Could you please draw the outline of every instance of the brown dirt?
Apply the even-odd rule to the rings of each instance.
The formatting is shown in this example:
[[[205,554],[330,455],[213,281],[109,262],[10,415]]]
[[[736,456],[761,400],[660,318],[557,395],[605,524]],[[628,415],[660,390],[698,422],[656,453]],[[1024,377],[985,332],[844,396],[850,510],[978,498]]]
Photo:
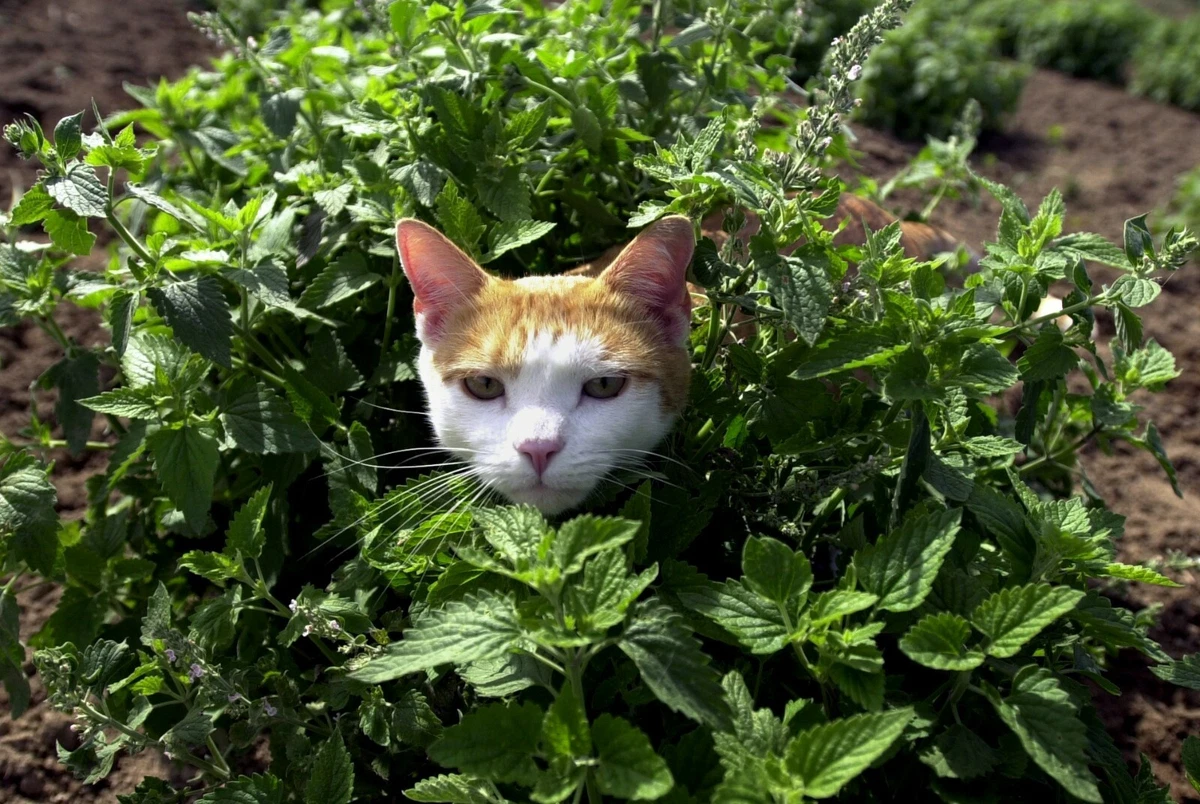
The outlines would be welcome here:
[[[1006,134],[981,143],[975,162],[981,172],[1010,184],[1032,205],[1056,185],[1068,196],[1068,230],[1092,230],[1119,240],[1124,219],[1162,206],[1173,193],[1176,176],[1200,164],[1200,117],[1135,98],[1110,87],[1040,71],[1033,76]],[[130,105],[121,82],[148,83],[161,75],[176,76],[211,52],[207,43],[186,24],[184,0],[0,0],[0,125],[28,111],[49,127],[60,117],[88,107],[92,96],[106,112]],[[37,690],[34,707],[19,721],[0,720],[0,801],[111,801],[145,775],[170,772],[163,760],[147,755],[120,760],[112,778],[85,790],[55,763],[55,741],[72,745],[67,719],[51,711]],[[1115,509],[1129,517],[1120,558],[1134,563],[1175,550],[1200,554],[1200,496],[1175,499],[1155,462],[1146,454],[1127,450],[1110,457],[1092,449],[1085,460],[1089,476]],[[1179,745],[1184,735],[1200,733],[1200,694],[1172,688],[1158,681],[1137,657],[1122,656],[1114,665],[1114,680],[1127,692],[1118,699],[1101,696],[1097,701],[1109,730],[1131,760],[1144,751],[1178,799],[1196,800],[1179,769]],[[1147,324],[1147,333],[1175,353],[1185,374],[1163,393],[1143,400],[1147,415],[1158,424],[1186,491],[1200,491],[1200,429],[1193,424],[1200,402],[1200,322],[1190,302],[1200,287],[1200,270],[1193,266],[1168,283]],[[25,326],[0,332],[0,432],[16,435],[35,399],[28,387],[58,357],[55,345],[39,330]],[[1162,605],[1162,619],[1154,634],[1173,656],[1200,651],[1200,577],[1183,573],[1179,590],[1131,586],[1126,595],[1131,606]],[[935,219],[976,248],[992,237],[999,209],[988,199],[979,210],[960,202],[942,204]],[[864,171],[882,180],[899,169],[917,149],[880,133],[857,129]],[[63,513],[76,515],[84,504],[83,479],[100,464],[71,460],[58,456],[57,479]],[[23,597],[23,636],[37,629],[53,609],[57,591],[42,588]],[[34,174],[6,148],[0,148],[0,203],[6,204],[12,185],[29,186]],[[64,311],[59,323],[74,337],[87,341],[99,337],[93,314]],[[35,400],[41,416],[51,415],[52,400],[40,393]],[[1065,135],[1056,140],[1048,136],[1051,126],[1061,126]],[[8,704],[0,692],[0,712]],[[1100,321],[1109,335],[1112,322]]]

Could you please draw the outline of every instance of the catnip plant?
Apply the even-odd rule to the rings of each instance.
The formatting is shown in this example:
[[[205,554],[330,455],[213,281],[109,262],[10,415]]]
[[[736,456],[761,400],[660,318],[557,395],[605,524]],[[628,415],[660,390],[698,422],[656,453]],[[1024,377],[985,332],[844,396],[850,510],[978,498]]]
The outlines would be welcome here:
[[[51,704],[74,715],[79,737],[59,758],[87,782],[106,777],[120,754],[159,750],[185,770],[183,787],[147,778],[125,803],[394,800],[441,802],[910,800],[913,790],[955,801],[982,795],[1092,801],[1164,800],[1144,761],[1134,777],[1091,706],[1088,684],[1119,695],[1104,669],[1117,650],[1136,649],[1170,682],[1200,688],[1200,658],[1171,659],[1148,635],[1148,618],[1112,605],[1093,581],[1173,584],[1161,571],[1114,560],[1124,524],[1089,485],[1080,449],[1123,442],[1155,454],[1172,484],[1175,471],[1135,400],[1177,376],[1173,356],[1143,335],[1141,313],[1198,244],[1186,230],[1153,237],[1144,218],[1128,221],[1122,248],[1094,234],[1063,232],[1063,198],[1052,192],[1032,213],[1010,189],[970,173],[1003,207],[996,237],[973,275],[903,256],[895,224],[843,247],[821,226],[843,189],[828,168],[868,53],[911,2],[885,0],[834,43],[810,105],[795,109],[786,93],[792,63],[737,22],[768,7],[577,2],[561,5],[395,1],[291,8],[254,36],[217,14],[199,20],[228,50],[210,69],[132,93],[140,109],[61,120],[50,134],[29,120],[5,128],[5,139],[43,172],[0,221],[0,323],[33,322],[62,347],[42,382],[58,392],[55,427],[38,419],[0,441],[0,671],[17,717],[30,701],[17,625],[19,592],[45,579],[64,587],[57,610],[29,642]],[[555,273],[630,237],[630,229],[677,211],[695,218],[725,208],[728,239],[699,239],[692,269],[709,302],[694,312],[690,410],[667,444],[588,507],[549,521],[532,509],[498,504],[432,446],[415,377],[411,301],[391,238],[397,217],[420,216],[503,276]],[[107,453],[80,520],[57,517],[50,459],[61,449]],[[111,341],[95,348],[71,340],[54,321],[67,304],[100,310]],[[89,272],[71,262],[96,250],[93,219],[111,236],[105,265]],[[1053,285],[1062,293],[1068,327],[1035,312]],[[1095,312],[1112,315],[1117,337],[1098,349]],[[1089,263],[1117,269],[1110,285],[1092,281]],[[754,236],[737,236],[748,212],[762,222]],[[1200,776],[1194,740],[1183,759]]]

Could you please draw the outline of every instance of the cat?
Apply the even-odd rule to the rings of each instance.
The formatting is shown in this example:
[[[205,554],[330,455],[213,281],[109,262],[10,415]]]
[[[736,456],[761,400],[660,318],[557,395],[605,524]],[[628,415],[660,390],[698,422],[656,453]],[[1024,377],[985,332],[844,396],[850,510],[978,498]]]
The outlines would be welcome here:
[[[530,504],[550,516],[578,507],[614,470],[642,463],[669,431],[684,408],[692,366],[687,348],[693,295],[700,293],[686,281],[695,243],[694,226],[686,216],[672,215],[651,224],[626,245],[613,248],[593,262],[562,275],[505,280],[490,275],[440,232],[415,218],[398,221],[396,235],[400,261],[414,294],[416,333],[421,346],[417,369],[426,395],[429,418],[440,447],[466,464],[481,482],[514,503]],[[862,222],[876,230],[896,219],[867,200],[846,195],[829,225],[848,220],[837,242],[863,242]],[[909,256],[925,258],[958,245],[949,233],[928,225],[902,222],[902,245]],[[719,212],[702,222],[702,233],[722,242]],[[758,227],[751,217],[744,235]]]

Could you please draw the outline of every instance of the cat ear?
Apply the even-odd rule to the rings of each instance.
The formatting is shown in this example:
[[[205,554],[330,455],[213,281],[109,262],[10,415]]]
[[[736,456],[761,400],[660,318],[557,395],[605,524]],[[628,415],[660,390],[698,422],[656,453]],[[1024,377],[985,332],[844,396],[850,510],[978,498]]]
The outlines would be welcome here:
[[[692,221],[681,215],[672,215],[659,220],[641,232],[598,278],[614,291],[636,300],[662,325],[665,335],[673,342],[686,342],[690,321],[691,299],[687,290],[686,275],[694,251],[695,235]]]
[[[448,238],[424,222],[414,219],[404,219],[398,222],[396,231],[397,247],[402,266],[415,295],[414,304],[419,338],[424,342],[436,340],[450,314],[462,306],[470,304],[481,289],[490,281],[490,277],[466,254]]]

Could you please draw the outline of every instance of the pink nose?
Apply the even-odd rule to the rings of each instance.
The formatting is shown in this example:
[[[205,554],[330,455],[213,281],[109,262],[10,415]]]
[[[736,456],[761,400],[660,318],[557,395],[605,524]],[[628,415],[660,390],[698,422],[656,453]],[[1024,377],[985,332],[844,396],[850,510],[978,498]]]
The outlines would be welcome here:
[[[536,439],[523,442],[516,447],[518,452],[528,457],[539,478],[544,474],[552,457],[563,449],[564,445],[562,439]]]

